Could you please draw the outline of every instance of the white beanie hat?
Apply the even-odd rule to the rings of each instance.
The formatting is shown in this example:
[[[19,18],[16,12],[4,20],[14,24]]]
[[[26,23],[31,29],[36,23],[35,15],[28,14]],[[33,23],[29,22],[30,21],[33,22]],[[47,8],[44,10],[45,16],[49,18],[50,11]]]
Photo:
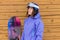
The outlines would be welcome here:
[[[39,6],[35,4],[32,2],[31,1],[28,5],[29,7],[33,7],[39,9]]]

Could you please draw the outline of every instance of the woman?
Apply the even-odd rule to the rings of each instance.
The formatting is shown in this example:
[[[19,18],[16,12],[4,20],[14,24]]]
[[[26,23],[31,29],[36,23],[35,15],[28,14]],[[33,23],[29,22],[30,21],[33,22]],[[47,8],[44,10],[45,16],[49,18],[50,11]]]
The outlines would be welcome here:
[[[42,40],[43,37],[44,27],[43,23],[40,17],[39,10],[39,6],[35,3],[32,2],[28,4],[27,9],[27,14],[28,18],[25,19],[24,24],[24,29],[22,35],[21,40]]]

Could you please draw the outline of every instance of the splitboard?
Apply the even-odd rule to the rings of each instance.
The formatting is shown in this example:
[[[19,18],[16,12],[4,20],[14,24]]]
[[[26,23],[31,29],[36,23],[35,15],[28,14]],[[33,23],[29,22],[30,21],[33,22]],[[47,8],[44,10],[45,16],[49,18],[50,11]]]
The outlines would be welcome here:
[[[20,40],[20,29],[21,23],[19,18],[15,16],[14,16],[10,18],[8,22],[8,34],[9,40]]]

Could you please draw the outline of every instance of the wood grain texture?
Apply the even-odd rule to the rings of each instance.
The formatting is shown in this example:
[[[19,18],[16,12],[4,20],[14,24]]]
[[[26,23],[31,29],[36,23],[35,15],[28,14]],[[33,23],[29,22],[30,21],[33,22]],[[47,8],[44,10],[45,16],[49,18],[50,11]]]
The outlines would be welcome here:
[[[23,31],[24,21],[25,17],[26,19],[26,13],[27,9],[26,6],[27,8],[27,3],[32,2],[34,2],[38,4],[40,8],[40,11],[39,9],[41,17],[43,22],[44,22],[44,29],[43,40],[60,40],[60,0],[35,0],[37,1],[33,0],[0,0],[0,40],[8,40],[8,24],[7,26],[8,22],[8,19],[10,19],[10,17],[15,16],[19,17],[21,20],[22,26],[21,27],[21,31]]]

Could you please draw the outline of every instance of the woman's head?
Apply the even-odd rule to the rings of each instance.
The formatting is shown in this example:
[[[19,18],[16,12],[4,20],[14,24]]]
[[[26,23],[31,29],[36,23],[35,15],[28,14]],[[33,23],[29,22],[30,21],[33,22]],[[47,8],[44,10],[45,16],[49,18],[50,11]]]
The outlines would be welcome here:
[[[34,17],[37,13],[38,15],[39,10],[39,6],[35,3],[31,2],[32,3],[28,3],[27,10],[27,16],[30,17],[28,16],[33,16]]]

